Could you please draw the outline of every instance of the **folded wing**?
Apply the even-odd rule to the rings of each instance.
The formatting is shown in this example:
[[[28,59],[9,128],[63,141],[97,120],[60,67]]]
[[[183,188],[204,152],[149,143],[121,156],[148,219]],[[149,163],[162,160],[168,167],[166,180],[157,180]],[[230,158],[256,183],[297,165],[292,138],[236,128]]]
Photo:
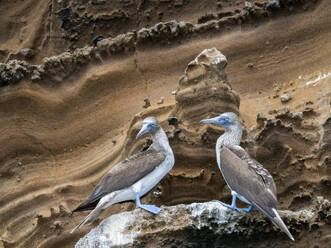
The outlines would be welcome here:
[[[83,211],[93,209],[98,203],[101,198],[107,194],[118,190],[126,188],[132,185],[139,180],[151,172],[159,165],[165,160],[166,156],[165,152],[155,150],[152,146],[148,150],[135,154],[117,164],[105,175],[102,178],[86,201],[79,205],[73,212]]]
[[[273,179],[269,172],[260,164],[256,160],[252,159],[246,151],[239,146],[232,146],[228,147],[223,147],[220,153],[221,171],[226,181],[230,188],[250,202],[250,203],[264,214],[283,231],[287,234],[290,239],[294,241],[293,237],[277,212],[277,206],[276,187]]]
[[[276,189],[275,184],[269,172],[260,164],[255,160],[251,158],[245,150],[239,146],[233,146],[229,147],[223,147],[220,153],[221,171],[229,187],[236,192],[244,197],[255,206],[266,214],[269,218],[274,218],[276,213],[271,209],[277,207]]]

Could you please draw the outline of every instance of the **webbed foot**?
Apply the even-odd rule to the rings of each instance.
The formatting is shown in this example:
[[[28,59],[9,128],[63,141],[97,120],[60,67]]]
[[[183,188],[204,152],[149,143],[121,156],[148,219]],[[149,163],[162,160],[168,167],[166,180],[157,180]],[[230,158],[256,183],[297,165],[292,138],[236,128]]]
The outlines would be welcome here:
[[[234,205],[230,205],[220,201],[216,200],[212,200],[212,202],[216,202],[224,206],[225,207],[229,208],[236,211],[241,212],[241,209],[236,207],[234,203]]]
[[[151,205],[141,204],[140,202],[140,198],[139,194],[136,194],[136,198],[135,200],[136,206],[143,209],[156,215],[157,214],[159,213],[161,209],[155,206],[156,205]]]
[[[246,208],[242,208],[241,210],[247,213],[251,211],[252,211],[253,207],[251,204],[250,206]]]
[[[161,209],[157,207],[154,205],[149,205],[141,204],[140,206],[136,206],[143,209],[156,215],[159,214],[159,213]]]

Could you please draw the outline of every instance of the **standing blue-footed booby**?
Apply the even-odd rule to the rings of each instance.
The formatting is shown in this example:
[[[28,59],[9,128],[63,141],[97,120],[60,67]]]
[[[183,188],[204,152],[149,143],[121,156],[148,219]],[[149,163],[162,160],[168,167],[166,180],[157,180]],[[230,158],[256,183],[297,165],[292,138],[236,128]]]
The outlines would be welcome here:
[[[89,215],[76,227],[70,232],[73,232],[78,229],[83,225],[87,223],[92,223],[100,214],[104,209],[116,203],[122,202],[130,200],[134,200],[137,207],[141,208],[154,214],[158,214],[160,209],[153,205],[140,204],[140,198],[148,192],[159,183],[162,178],[171,170],[175,162],[173,152],[169,144],[167,136],[158,122],[154,117],[148,117],[143,120],[141,129],[135,138],[137,138],[147,133],[151,133],[153,142],[151,146],[145,151],[133,155],[112,167],[106,175],[99,182],[85,202],[78,206],[73,212],[88,210],[93,209]]]
[[[251,158],[249,154],[239,145],[242,137],[242,127],[239,118],[235,113],[227,112],[217,117],[209,119],[201,120],[202,123],[208,123],[226,128],[224,134],[219,137],[216,144],[216,155],[219,168],[225,180],[231,191],[232,197],[232,203],[231,205],[218,201],[222,205],[240,212],[241,211],[249,212],[254,206],[265,215],[276,225],[287,234],[290,239],[294,241],[293,237],[280,217],[276,209],[278,205],[276,187],[273,179],[269,172],[259,163],[255,160]],[[237,198],[250,205],[248,208],[243,208],[241,209],[236,207],[236,198]]]

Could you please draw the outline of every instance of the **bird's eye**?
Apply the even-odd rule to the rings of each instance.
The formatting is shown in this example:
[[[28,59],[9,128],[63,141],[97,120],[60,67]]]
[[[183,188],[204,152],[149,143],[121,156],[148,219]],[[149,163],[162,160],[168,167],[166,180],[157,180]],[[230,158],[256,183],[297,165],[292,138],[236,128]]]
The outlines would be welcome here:
[[[225,124],[230,124],[229,118],[227,117],[222,116],[222,117],[219,118],[219,121]]]
[[[155,127],[154,123],[149,123],[148,126],[148,128],[152,130],[153,131],[154,131]]]

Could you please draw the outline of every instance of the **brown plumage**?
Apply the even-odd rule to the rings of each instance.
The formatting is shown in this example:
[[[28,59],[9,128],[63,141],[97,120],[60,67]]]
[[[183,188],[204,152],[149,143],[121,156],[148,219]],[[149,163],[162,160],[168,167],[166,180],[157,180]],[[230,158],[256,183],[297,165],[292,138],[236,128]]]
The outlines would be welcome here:
[[[235,146],[222,146],[220,150],[220,169],[226,182],[230,188],[238,194],[243,197],[264,214],[283,231],[288,235],[291,240],[295,240],[277,213],[277,198],[276,187],[273,179],[269,172],[259,163],[255,160],[251,158],[245,150],[239,146],[233,145]]]
[[[77,212],[81,211],[90,210],[94,208],[102,197],[112,192],[126,188],[132,185],[143,177],[151,172],[159,165],[165,160],[166,156],[165,152],[156,150],[151,146],[148,150],[135,154],[117,164],[112,168],[102,178],[88,198],[74,210],[71,212]]]
[[[225,180],[232,192],[232,202],[231,206],[225,203],[220,202],[222,205],[238,211],[250,211],[252,206],[258,209],[283,231],[288,235],[290,239],[294,241],[293,237],[280,217],[277,211],[277,196],[276,187],[272,177],[268,171],[259,163],[250,157],[248,153],[239,145],[242,137],[242,126],[238,116],[232,112],[226,112],[216,117],[208,119],[201,120],[201,123],[212,124],[224,127],[225,130],[224,134],[219,137],[216,144],[216,155],[218,165]],[[251,205],[249,208],[243,209],[238,209],[236,206],[236,197]]]

